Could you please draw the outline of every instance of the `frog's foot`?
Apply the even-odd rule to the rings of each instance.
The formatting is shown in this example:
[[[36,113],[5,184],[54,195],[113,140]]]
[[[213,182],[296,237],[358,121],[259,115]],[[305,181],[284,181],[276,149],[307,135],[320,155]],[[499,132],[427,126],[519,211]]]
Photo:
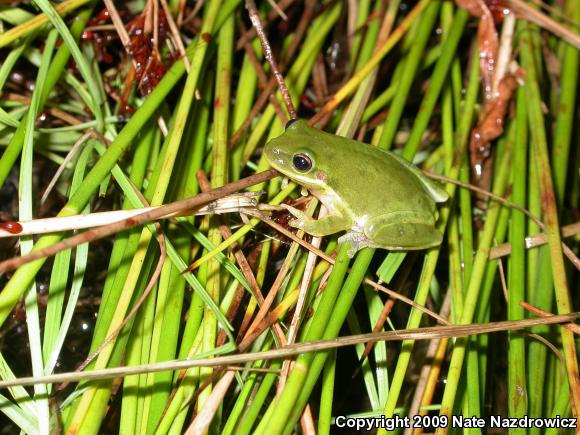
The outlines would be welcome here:
[[[360,232],[352,232],[348,232],[342,236],[338,239],[339,245],[345,242],[349,243],[350,247],[347,253],[348,257],[351,258],[361,249],[372,246],[369,239],[364,233]]]
[[[311,220],[312,218],[296,208],[291,206],[287,204],[280,204],[280,207],[284,208],[296,218],[291,220],[287,223],[292,227],[296,228],[303,229],[305,221]]]
[[[305,214],[303,212],[296,208],[287,204],[281,204],[278,206],[286,210],[294,216],[297,217],[301,217]]]
[[[321,237],[341,231],[351,227],[351,223],[350,219],[339,214],[330,215],[317,219],[312,218],[305,213],[288,205],[280,205],[290,212],[296,219],[291,220],[289,223],[290,226],[304,230],[307,233],[316,237]]]
[[[304,229],[305,223],[305,221],[300,219],[291,219],[288,223],[288,225],[294,228],[300,229]]]

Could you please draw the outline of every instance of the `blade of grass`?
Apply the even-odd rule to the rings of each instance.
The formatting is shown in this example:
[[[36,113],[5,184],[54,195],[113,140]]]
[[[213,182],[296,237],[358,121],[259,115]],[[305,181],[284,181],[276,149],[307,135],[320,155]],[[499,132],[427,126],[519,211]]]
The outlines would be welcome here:
[[[20,408],[3,395],[0,395],[0,409],[5,416],[9,418],[11,422],[17,426],[21,430],[26,433],[38,433],[38,424],[37,420],[33,414],[26,413],[22,408]]]
[[[148,97],[138,111],[136,111],[128,122],[108,148],[106,152],[88,174],[82,187],[77,190],[57,216],[68,216],[78,214],[91,198],[103,179],[107,177],[118,160],[129,146],[144,125],[155,112],[181,77],[185,70],[183,62],[176,62]],[[46,260],[40,259],[19,268],[12,277],[0,295],[0,325],[3,324],[18,299],[32,281]],[[56,243],[61,239],[61,235],[48,235],[40,238],[35,245],[35,252]],[[190,45],[188,52],[203,47],[206,43],[200,38]]]
[[[61,76],[70,57],[70,51],[66,44],[59,48],[52,62],[51,67],[46,80],[43,84],[43,91],[39,106],[39,108],[43,108],[47,100],[48,96]],[[21,122],[15,133],[11,140],[9,145],[0,158],[0,185],[4,184],[6,179],[18,157],[22,148],[25,124]],[[75,39],[79,37],[90,16],[91,10],[85,10],[80,13],[77,19],[72,25],[70,30]]]
[[[368,102],[375,84],[378,72],[378,66],[362,82],[344,114],[341,118],[341,123],[338,129],[344,131],[348,137],[353,137],[361,119],[364,109]],[[399,8],[400,1],[397,0],[389,3],[388,11],[385,16],[380,30],[378,20],[373,20],[367,29],[357,64],[361,65],[367,62],[375,49],[377,45],[377,39],[380,35],[380,42],[382,42],[387,38]],[[381,2],[376,2],[373,13],[379,14],[382,6]],[[357,17],[357,21],[365,21],[369,17],[364,16]],[[349,130],[345,128],[341,126],[349,126]],[[378,34],[381,29],[381,35]],[[359,3],[359,11],[361,5]]]
[[[33,205],[33,181],[34,129],[41,99],[42,87],[37,85],[31,99],[31,106],[25,121],[25,132],[19,174],[19,220],[31,220],[34,214]],[[25,303],[28,335],[30,346],[30,352],[33,375],[38,376],[44,373],[44,365],[41,340],[41,331],[37,299],[36,284],[32,282],[25,296]],[[35,386],[34,404],[36,413],[37,423],[41,433],[48,433],[49,421],[49,406],[47,398],[48,392],[48,387],[39,388]],[[43,83],[46,79],[49,70],[52,57],[58,35],[56,31],[51,31],[48,35],[40,67],[36,79],[37,84]],[[25,255],[33,248],[32,236],[21,238],[20,244],[21,254]]]
[[[47,313],[45,321],[45,340],[43,344],[43,349],[45,356],[45,373],[52,373],[55,367],[71,324],[73,316],[83,283],[88,260],[88,242],[77,247],[75,255],[75,263],[72,283],[65,312],[61,319],[62,300],[66,289],[61,286],[67,283],[66,277],[69,271],[69,261],[65,259],[61,265],[60,271],[54,266],[53,273],[58,274],[62,274],[61,278],[56,277],[58,285],[52,292],[56,292],[57,300],[54,302],[60,306],[55,308],[53,315],[49,317],[49,311],[47,306]],[[80,185],[93,151],[93,146],[87,146],[83,151],[75,167],[75,171],[71,185],[72,193]],[[84,211],[88,213],[91,209],[87,206]],[[53,303],[49,297],[49,306]],[[68,256],[70,259],[70,250]]]
[[[103,127],[103,118],[101,106],[102,104],[101,95],[94,79],[90,66],[80,50],[75,38],[56,10],[48,0],[34,0],[35,4],[47,15],[53,25],[58,31],[60,35],[70,52],[76,63],[78,69],[85,82],[91,97],[91,101],[90,108],[97,122],[97,131],[102,131]]]
[[[331,351],[326,360],[322,375],[322,389],[320,401],[321,405],[321,409],[320,409],[317,429],[317,433],[321,435],[326,435],[330,434],[330,430],[332,413],[332,405],[334,398],[335,389],[334,389],[336,370],[336,351]]]
[[[36,16],[25,23],[4,32],[0,35],[0,48],[8,45],[20,38],[29,34],[38,29],[49,21],[49,16],[47,13],[43,13]],[[94,0],[69,0],[58,4],[55,8],[56,14],[65,15],[93,1]]]
[[[220,187],[227,183],[228,173],[228,165],[229,122],[230,114],[229,110],[231,74],[234,43],[234,20],[231,16],[220,29],[218,37],[217,68],[215,86],[213,140],[212,152],[213,156],[213,161],[211,177],[211,188]],[[204,333],[202,352],[210,352],[215,348],[218,329],[217,319],[210,309],[205,309],[202,326]],[[208,293],[213,300],[219,304],[222,293],[220,263],[214,259],[208,262],[208,277],[206,285]],[[208,239],[212,244],[217,245],[222,241],[218,218],[209,216],[210,228],[208,234]],[[201,409],[210,396],[211,384],[199,394],[197,404]],[[200,373],[200,381],[203,382],[211,376],[213,369],[209,368],[205,369],[201,368]]]

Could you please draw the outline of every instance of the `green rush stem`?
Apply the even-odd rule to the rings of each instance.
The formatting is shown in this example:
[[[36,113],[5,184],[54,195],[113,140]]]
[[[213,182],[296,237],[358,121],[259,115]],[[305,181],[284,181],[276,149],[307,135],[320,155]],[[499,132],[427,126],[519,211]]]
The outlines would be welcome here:
[[[418,25],[418,29],[409,53],[404,62],[403,73],[397,87],[397,92],[389,109],[389,112],[384,124],[383,132],[378,143],[379,148],[390,149],[398,129],[398,127],[411,87],[424,54],[427,43],[432,36],[432,30],[438,17],[441,3],[440,1],[435,1],[430,3],[422,14]]]
[[[488,260],[489,253],[495,232],[496,225],[501,208],[500,204],[494,203],[489,207],[484,229],[481,235],[480,243],[474,260],[473,269],[465,296],[464,305],[458,324],[468,324],[472,322],[479,296]],[[449,368],[448,376],[441,405],[440,415],[450,418],[453,411],[467,347],[467,338],[457,339],[454,347]],[[502,195],[507,184],[510,165],[510,158],[505,156],[499,169],[494,187],[494,194]],[[448,428],[437,428],[436,435],[447,433]]]
[[[548,240],[558,313],[570,313],[572,308],[562,250],[558,214],[553,182],[552,170],[550,164],[542,108],[542,104],[530,31],[532,26],[520,23],[520,44],[522,64],[527,73],[525,87],[533,155],[538,171],[540,188],[541,202]],[[575,343],[573,333],[565,328],[561,328],[562,343],[567,372],[572,395],[572,405],[576,416],[580,415],[580,387]]]
[[[457,9],[448,35],[443,45],[441,55],[437,62],[430,80],[429,86],[423,99],[418,113],[416,117],[407,143],[404,148],[403,157],[410,159],[415,155],[418,149],[425,131],[431,119],[432,114],[439,97],[442,88],[448,76],[448,72],[451,67],[456,51],[469,15],[464,9]]]
[[[510,229],[510,241],[512,249],[508,265],[508,320],[518,320],[524,318],[524,311],[519,302],[525,299],[525,286],[521,285],[525,282],[525,255],[526,217],[516,210],[512,210]],[[525,367],[526,363],[525,342],[523,335],[510,332],[509,337],[508,370],[508,408],[510,417],[523,417],[527,411],[527,387]],[[517,92],[516,133],[513,155],[513,188],[511,200],[523,208],[526,204],[527,165],[527,116],[525,100],[525,90],[519,87]],[[512,433],[525,433],[524,429]]]
[[[565,44],[564,55],[561,66],[562,67],[559,85],[559,99],[558,106],[556,111],[557,115],[554,131],[554,138],[552,152],[552,160],[554,168],[554,186],[557,200],[561,204],[563,203],[570,156],[570,146],[572,138],[578,80],[580,50],[562,41]],[[577,0],[568,0],[566,8],[565,16],[569,17],[576,22],[580,22],[580,2]]]
[[[458,124],[455,136],[456,149],[452,167],[447,176],[454,178],[458,176],[462,159],[465,153],[474,113],[474,109],[479,90],[479,68],[478,64],[479,54],[478,48],[475,44],[472,48],[471,59],[467,89],[463,103],[464,110]],[[386,403],[383,412],[386,417],[393,417],[403,386],[407,369],[410,363],[415,342],[406,340],[402,344]],[[415,299],[418,304],[425,304],[432,275],[440,252],[435,250],[428,254],[426,261],[427,266],[423,271]],[[442,209],[438,227],[445,228],[453,201],[453,196],[456,190],[455,185],[447,185],[447,192],[451,195],[447,206]],[[411,328],[418,327],[422,317],[422,313],[412,309],[407,326]],[[386,431],[381,429],[377,433],[381,435],[386,435]]]

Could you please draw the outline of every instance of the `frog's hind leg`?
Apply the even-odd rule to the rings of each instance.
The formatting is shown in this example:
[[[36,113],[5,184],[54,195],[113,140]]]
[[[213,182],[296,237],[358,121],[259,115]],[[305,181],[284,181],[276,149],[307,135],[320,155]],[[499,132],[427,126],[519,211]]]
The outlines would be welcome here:
[[[412,212],[408,214],[404,213],[397,213],[396,216],[390,215],[381,216],[371,222],[366,231],[368,239],[372,240],[372,246],[379,247],[384,249],[401,250],[415,250],[424,249],[440,245],[442,241],[443,235],[434,227],[435,221],[434,216],[418,216]]]

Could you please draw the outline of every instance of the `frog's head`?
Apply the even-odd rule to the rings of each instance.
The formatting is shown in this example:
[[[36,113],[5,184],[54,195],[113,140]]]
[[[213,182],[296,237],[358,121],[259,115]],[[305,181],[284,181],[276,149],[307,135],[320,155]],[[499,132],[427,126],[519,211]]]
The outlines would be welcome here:
[[[269,164],[284,175],[302,185],[308,188],[319,189],[326,185],[327,173],[322,169],[317,155],[316,136],[319,132],[318,130],[308,126],[304,120],[291,120],[287,125],[284,133],[266,144],[264,151],[264,155]],[[318,150],[320,153],[320,146]]]

